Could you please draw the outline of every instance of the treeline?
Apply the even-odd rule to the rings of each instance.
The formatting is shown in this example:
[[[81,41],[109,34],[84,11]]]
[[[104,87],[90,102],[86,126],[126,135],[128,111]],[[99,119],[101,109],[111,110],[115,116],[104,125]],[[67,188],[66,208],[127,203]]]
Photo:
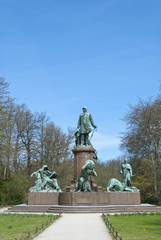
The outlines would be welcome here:
[[[53,122],[49,120],[45,113],[33,113],[28,109],[26,105],[18,105],[14,103],[14,99],[11,98],[9,91],[9,86],[5,79],[0,78],[0,203],[4,204],[7,202],[12,203],[16,201],[12,199],[17,199],[17,202],[21,201],[26,197],[26,193],[31,184],[30,177],[31,173],[46,164],[48,165],[49,169],[58,171],[60,180],[59,181],[63,189],[66,182],[66,180],[72,179],[73,174],[72,170],[73,166],[71,151],[73,143],[73,132],[69,129],[67,134],[62,131],[60,127],[56,126]],[[11,201],[7,200],[11,198]],[[34,179],[32,179],[33,183]]]
[[[127,125],[127,131],[122,134],[122,142],[121,147],[127,154],[130,160],[130,162],[135,173],[135,177],[132,183],[137,186],[141,191],[142,200],[145,202],[161,202],[161,97],[157,96],[154,100],[150,100],[146,101],[139,100],[137,104],[133,106],[130,106],[130,108],[124,119]]]

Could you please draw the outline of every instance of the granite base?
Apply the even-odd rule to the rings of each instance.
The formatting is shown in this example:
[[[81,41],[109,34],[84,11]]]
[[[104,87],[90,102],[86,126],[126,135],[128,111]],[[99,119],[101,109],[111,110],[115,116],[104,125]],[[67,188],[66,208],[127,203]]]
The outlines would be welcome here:
[[[48,192],[48,193],[41,192],[39,193],[40,192],[34,193],[33,192],[28,194],[28,205],[58,205],[59,203],[59,193],[55,192],[51,193]]]
[[[86,192],[88,193],[80,192],[65,192],[63,193],[29,193],[28,198],[28,205],[56,205],[77,206],[95,206],[116,205],[137,205],[141,204],[140,197],[140,193],[122,192],[109,192],[111,193],[105,192]]]

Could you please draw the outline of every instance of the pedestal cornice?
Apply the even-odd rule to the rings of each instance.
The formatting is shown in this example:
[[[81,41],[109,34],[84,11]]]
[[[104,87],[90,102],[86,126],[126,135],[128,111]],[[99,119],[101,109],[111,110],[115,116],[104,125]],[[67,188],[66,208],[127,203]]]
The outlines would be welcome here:
[[[90,147],[86,147],[82,146],[84,147],[76,147],[73,149],[72,150],[73,153],[80,152],[93,152],[93,154],[96,150],[94,148]]]

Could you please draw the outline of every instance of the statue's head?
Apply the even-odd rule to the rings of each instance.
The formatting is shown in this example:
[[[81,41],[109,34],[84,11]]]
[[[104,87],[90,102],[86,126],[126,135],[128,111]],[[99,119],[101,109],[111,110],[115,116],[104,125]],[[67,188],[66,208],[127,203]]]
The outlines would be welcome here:
[[[95,166],[95,163],[91,160],[87,160],[83,166],[82,168],[84,168],[88,169],[93,170]]]
[[[43,168],[42,166],[43,171],[48,170],[48,166],[47,165],[43,165]]]
[[[87,112],[87,107],[83,107],[82,110],[83,108],[83,112]]]
[[[127,161],[127,158],[124,158],[124,162],[126,165]]]

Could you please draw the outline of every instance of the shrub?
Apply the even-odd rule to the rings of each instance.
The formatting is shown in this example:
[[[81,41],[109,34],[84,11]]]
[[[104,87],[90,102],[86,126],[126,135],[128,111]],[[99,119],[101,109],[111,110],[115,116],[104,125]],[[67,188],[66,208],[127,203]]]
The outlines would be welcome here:
[[[25,202],[26,202],[27,198],[28,180],[26,176],[24,175],[16,174],[18,175],[15,175],[10,178],[0,182],[1,186],[0,195],[0,204],[5,205],[10,205],[19,204]]]

